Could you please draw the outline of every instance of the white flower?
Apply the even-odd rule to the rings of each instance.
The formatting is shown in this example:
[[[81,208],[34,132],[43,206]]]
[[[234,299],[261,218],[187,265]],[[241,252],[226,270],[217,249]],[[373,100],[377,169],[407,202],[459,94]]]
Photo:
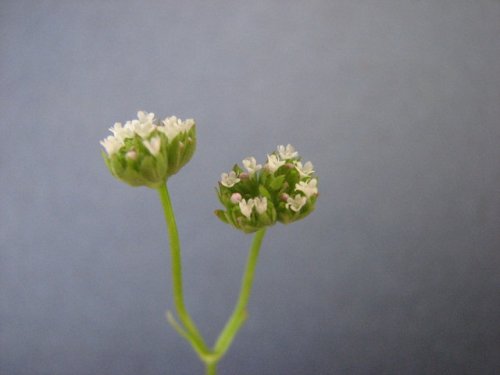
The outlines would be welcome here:
[[[125,127],[122,127],[122,125],[120,122],[116,122],[113,127],[109,129],[114,135],[117,139],[123,142],[124,142],[125,139],[132,138],[135,136],[134,131],[130,125],[130,121],[126,123]]]
[[[164,119],[162,122],[164,126],[159,129],[164,132],[164,133],[169,139],[170,140],[174,138],[179,134],[181,130],[179,126],[177,117],[173,116]]]
[[[182,130],[186,132],[190,130],[195,124],[195,123],[194,119],[186,119],[182,124]]]
[[[151,122],[142,122],[138,120],[132,120],[131,124],[129,125],[134,131],[136,133],[143,138],[146,138],[155,130],[156,126]]]
[[[248,202],[244,199],[242,199],[239,203],[239,207],[241,211],[242,214],[249,219],[250,219],[251,214],[255,203],[253,199],[249,199]]]
[[[229,188],[233,186],[241,180],[237,177],[235,172],[233,171],[232,171],[228,173],[230,174],[224,173],[222,173],[221,176],[221,184]]]
[[[122,141],[111,135],[104,139],[104,140],[100,141],[100,143],[105,149],[108,156],[110,156],[119,151],[122,146],[124,145]]]
[[[296,190],[301,191],[304,193],[307,198],[308,198],[318,193],[317,184],[317,179],[314,178],[307,182],[300,181],[295,187]]]
[[[242,163],[249,173],[250,174],[254,174],[254,173],[262,168],[262,166],[261,164],[257,164],[256,159],[253,157],[246,157],[242,162]]]
[[[313,168],[314,168],[313,164],[309,161],[304,164],[304,167],[300,161],[297,161],[296,164],[296,168],[299,173],[301,177],[308,177],[313,173],[315,172]]]
[[[176,137],[180,133],[189,131],[195,123],[193,119],[187,119],[183,121],[175,116],[165,118],[162,122],[163,126],[158,127],[158,130],[161,131],[171,140]]]
[[[282,145],[278,145],[277,150],[279,155],[283,160],[296,158],[298,157],[298,153],[292,145],[288,144],[286,147]]]
[[[144,123],[148,123],[153,124],[154,119],[155,115],[154,113],[150,113],[142,111],[138,111],[137,114],[138,120],[139,118],[139,122]]]
[[[290,209],[295,212],[299,212],[306,202],[307,201],[306,197],[302,196],[298,193],[293,200],[290,196],[287,200],[286,207],[288,209]]]
[[[267,161],[266,168],[272,173],[273,173],[278,169],[285,164],[285,161],[280,159],[277,155],[273,154],[269,155],[267,155],[268,163]]]
[[[124,129],[129,129],[133,131],[132,120],[131,122],[130,120],[126,122],[124,126]]]
[[[231,195],[230,200],[233,204],[239,203],[242,199],[242,197],[240,193],[239,193],[236,192]]]
[[[265,197],[257,197],[255,198],[254,199],[254,203],[256,210],[258,214],[262,214],[267,211],[267,198]]]
[[[143,140],[143,144],[153,156],[157,156],[160,151],[161,145],[161,139],[159,136],[155,136],[150,140]]]

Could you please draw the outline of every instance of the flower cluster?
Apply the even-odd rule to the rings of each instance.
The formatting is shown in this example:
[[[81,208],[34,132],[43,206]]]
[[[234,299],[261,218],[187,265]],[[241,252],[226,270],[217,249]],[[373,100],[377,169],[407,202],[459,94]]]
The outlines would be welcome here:
[[[282,146],[277,147],[276,151],[267,155],[267,162],[263,165],[258,163],[254,157],[245,158],[242,162],[243,168],[236,164],[229,173],[222,173],[217,190],[219,198],[226,210],[216,210],[215,213],[223,222],[228,223],[241,230],[248,233],[256,231],[263,227],[273,225],[278,221],[286,224],[301,219],[313,211],[318,194],[318,180],[314,173],[314,168],[311,162],[302,163],[298,153],[292,145]]]
[[[155,118],[155,114],[139,111],[136,119],[128,121],[124,124],[117,122],[109,130],[114,134],[109,136],[100,142],[104,149],[103,156],[107,166],[114,176],[132,186],[147,186],[153,188],[157,188],[164,184],[167,178],[175,173],[190,160],[195,151],[196,141],[195,122],[191,118],[183,121],[174,116],[166,118],[161,122]]]

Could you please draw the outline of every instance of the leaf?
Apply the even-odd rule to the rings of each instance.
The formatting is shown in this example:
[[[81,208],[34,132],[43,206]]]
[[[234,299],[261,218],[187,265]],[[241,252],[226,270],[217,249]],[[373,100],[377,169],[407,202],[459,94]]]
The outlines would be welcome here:
[[[234,164],[233,168],[232,169],[237,175],[243,172],[243,171],[239,166],[238,164]]]
[[[262,196],[266,197],[268,199],[272,199],[271,196],[271,195],[267,189],[262,185],[259,185],[259,194]]]
[[[155,166],[154,158],[149,156],[146,156],[143,160],[141,164],[140,171],[141,175],[143,176],[147,179],[152,182],[158,181],[158,177]]]
[[[227,220],[225,212],[222,210],[215,210],[214,213],[221,221],[227,224],[229,224],[228,220]]]
[[[273,190],[277,190],[281,188],[285,179],[285,175],[281,175],[272,180],[269,186]]]

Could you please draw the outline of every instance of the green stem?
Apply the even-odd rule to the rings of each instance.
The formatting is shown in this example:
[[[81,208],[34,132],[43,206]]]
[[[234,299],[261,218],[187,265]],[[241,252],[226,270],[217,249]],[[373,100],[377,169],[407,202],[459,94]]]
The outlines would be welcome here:
[[[181,252],[179,238],[173,210],[167,186],[165,182],[158,190],[163,207],[165,219],[168,227],[171,258],[172,275],[173,297],[177,313],[181,321],[184,325],[187,331],[188,335],[187,339],[191,338],[191,343],[198,353],[209,354],[211,353],[185,307],[183,294],[182,277]]]
[[[239,298],[231,316],[217,339],[214,350],[218,358],[221,358],[229,348],[236,334],[246,320],[247,314],[246,310],[251,292],[255,269],[257,262],[260,249],[266,231],[265,227],[257,231],[254,237],[247,260],[246,266],[242,281]]]
[[[217,373],[217,363],[215,362],[213,363],[207,363],[206,366],[206,375],[216,375]]]

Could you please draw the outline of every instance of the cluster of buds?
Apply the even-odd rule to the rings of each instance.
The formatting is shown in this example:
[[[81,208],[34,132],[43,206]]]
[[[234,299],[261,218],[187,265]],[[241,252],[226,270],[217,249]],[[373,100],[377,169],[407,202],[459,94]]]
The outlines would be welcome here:
[[[290,145],[285,146],[278,146],[276,151],[267,155],[267,161],[264,165],[258,164],[254,157],[245,158],[242,162],[243,168],[236,164],[229,173],[222,173],[217,189],[218,197],[226,210],[215,210],[216,216],[223,221],[247,233],[254,232],[264,227],[272,225],[278,221],[286,224],[303,218],[313,211],[318,194],[318,181],[311,162],[302,163],[297,151]]]
[[[138,119],[128,121],[123,125],[117,122],[109,130],[114,134],[109,136],[100,142],[104,149],[103,156],[107,166],[115,177],[132,186],[145,186],[156,189],[166,182],[167,178],[175,173],[190,160],[195,151],[196,143],[195,122],[191,118],[183,121],[174,116],[166,118],[161,122],[155,118],[155,114],[139,111],[137,115]]]

